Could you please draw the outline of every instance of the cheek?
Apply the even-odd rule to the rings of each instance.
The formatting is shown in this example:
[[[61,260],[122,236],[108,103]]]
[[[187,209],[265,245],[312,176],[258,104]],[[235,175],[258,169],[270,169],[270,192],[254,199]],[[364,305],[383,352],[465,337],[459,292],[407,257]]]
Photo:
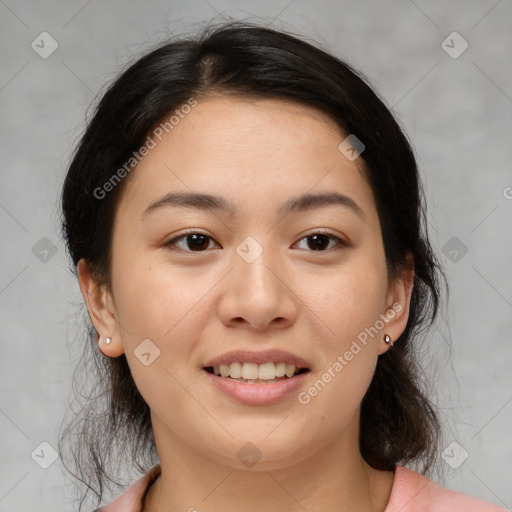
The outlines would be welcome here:
[[[193,277],[189,270],[182,271],[172,270],[164,263],[151,260],[141,252],[124,250],[120,247],[114,259],[112,282],[115,293],[116,307],[125,354],[134,380],[139,391],[150,407],[157,408],[163,404],[175,403],[181,396],[180,388],[175,379],[183,381],[179,373],[188,371],[177,362],[191,360],[195,347],[195,340],[200,339],[202,325],[198,316],[200,309],[197,305],[201,298],[214,284]],[[149,352],[150,365],[144,363],[143,352]],[[159,392],[155,394],[155,386],[158,386]],[[145,350],[138,349],[144,346]]]
[[[113,266],[116,270],[113,274],[113,286],[116,293],[116,304],[120,321],[124,321],[130,334],[157,339],[161,339],[191,310],[197,302],[199,297],[204,293],[208,283],[195,278],[189,270],[178,271],[161,262],[151,259],[142,252],[119,250]]]
[[[319,321],[323,324],[328,335],[328,339],[333,340],[334,347],[339,348],[357,336],[361,331],[375,324],[382,310],[387,290],[386,272],[384,265],[376,261],[366,261],[362,258],[354,257],[354,261],[342,267],[337,271],[330,272],[324,276],[309,276],[304,274],[299,281],[303,283],[299,294],[315,314]]]
[[[316,378],[301,396],[299,402],[303,404],[312,419],[311,428],[318,428],[335,435],[346,426],[356,413],[372,379],[377,361],[380,337],[368,335],[366,330],[375,325],[382,310],[385,287],[385,281],[380,272],[374,271],[357,272],[353,268],[351,272],[341,273],[329,280],[329,285],[323,293],[319,292],[310,297],[315,303],[308,304],[322,333],[315,341],[322,356],[322,364],[317,373]]]

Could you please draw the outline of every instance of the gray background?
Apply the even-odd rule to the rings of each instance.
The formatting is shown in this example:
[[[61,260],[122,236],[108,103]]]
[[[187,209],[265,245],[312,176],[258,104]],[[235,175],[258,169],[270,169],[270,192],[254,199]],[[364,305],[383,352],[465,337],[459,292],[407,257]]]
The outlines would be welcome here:
[[[450,446],[440,462],[444,486],[481,497],[507,508],[512,507],[512,343],[512,229],[512,151],[511,1],[326,1],[285,0],[259,2],[214,0],[125,2],[0,0],[1,61],[0,65],[1,157],[0,221],[2,241],[0,276],[1,337],[0,380],[0,511],[29,510],[47,511],[74,510],[71,485],[59,458],[45,470],[37,464],[52,452],[42,441],[56,448],[57,428],[66,409],[70,387],[73,347],[80,326],[78,285],[67,269],[68,262],[58,234],[58,198],[71,150],[84,129],[85,111],[96,95],[127,60],[167,36],[193,33],[207,20],[232,18],[265,23],[312,38],[365,73],[398,117],[413,142],[424,177],[432,240],[447,270],[452,295],[425,349],[425,367],[443,415],[446,430],[442,448]],[[59,43],[56,51],[44,60],[30,45],[45,30]],[[456,30],[470,46],[457,58],[452,58],[440,44]],[[444,46],[453,54],[463,47],[452,35]],[[457,468],[463,457],[465,449],[469,457]]]

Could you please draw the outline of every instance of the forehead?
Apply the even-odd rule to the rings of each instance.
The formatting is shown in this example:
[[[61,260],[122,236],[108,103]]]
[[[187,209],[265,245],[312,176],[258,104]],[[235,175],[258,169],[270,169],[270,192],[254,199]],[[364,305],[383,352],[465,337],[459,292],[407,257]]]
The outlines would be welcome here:
[[[130,175],[120,206],[129,204],[143,211],[151,201],[169,191],[206,192],[231,198],[230,202],[248,206],[250,202],[259,206],[273,202],[281,204],[285,197],[302,194],[308,191],[333,190],[357,197],[357,203],[371,201],[371,192],[357,161],[350,161],[339,151],[338,146],[346,136],[332,118],[317,109],[289,101],[275,100],[257,100],[228,97],[209,97],[201,99],[186,115],[175,118],[175,123],[157,138],[153,132],[150,136],[155,144]]]
[[[289,101],[253,99],[234,97],[215,96],[202,98],[190,112],[179,119],[174,115],[174,125],[166,130],[157,150],[151,152],[150,158],[158,157],[160,153],[172,154],[185,141],[188,145],[195,143],[195,149],[206,151],[213,156],[227,158],[231,156],[238,159],[250,158],[259,160],[269,156],[273,159],[290,156],[290,151],[296,153],[301,150],[320,157],[331,149],[336,149],[343,136],[339,127],[330,117],[315,108]],[[180,157],[192,160],[196,156],[205,156],[191,151],[186,154],[182,153]],[[260,153],[262,147],[271,152],[267,156]],[[250,165],[250,161],[246,161],[246,166]]]

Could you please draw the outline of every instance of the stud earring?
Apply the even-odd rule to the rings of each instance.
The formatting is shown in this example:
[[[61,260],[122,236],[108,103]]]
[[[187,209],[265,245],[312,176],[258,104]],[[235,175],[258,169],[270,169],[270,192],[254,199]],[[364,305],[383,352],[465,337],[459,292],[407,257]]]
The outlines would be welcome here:
[[[391,340],[392,341],[390,336],[386,334],[384,337],[384,340],[386,344],[390,344],[390,342],[392,346]]]
[[[106,337],[108,338],[105,338],[105,342],[106,344],[110,344],[112,340],[110,337]]]

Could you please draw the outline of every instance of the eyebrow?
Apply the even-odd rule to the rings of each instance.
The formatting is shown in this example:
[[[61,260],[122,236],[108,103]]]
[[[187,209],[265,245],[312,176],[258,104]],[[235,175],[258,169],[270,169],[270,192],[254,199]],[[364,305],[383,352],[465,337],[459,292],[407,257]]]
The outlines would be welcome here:
[[[236,208],[234,204],[222,197],[205,193],[191,192],[171,192],[156,200],[150,204],[142,214],[143,219],[147,215],[163,208],[170,207],[192,208],[202,210],[213,210],[223,212],[230,216],[234,216],[236,212]],[[284,216],[291,212],[295,212],[318,209],[324,207],[333,205],[342,206],[350,209],[360,217],[364,219],[365,215],[361,207],[349,196],[335,192],[328,192],[314,194],[310,193],[306,193],[289,199],[276,210],[279,215]]]

